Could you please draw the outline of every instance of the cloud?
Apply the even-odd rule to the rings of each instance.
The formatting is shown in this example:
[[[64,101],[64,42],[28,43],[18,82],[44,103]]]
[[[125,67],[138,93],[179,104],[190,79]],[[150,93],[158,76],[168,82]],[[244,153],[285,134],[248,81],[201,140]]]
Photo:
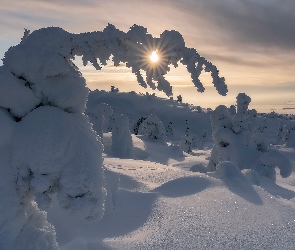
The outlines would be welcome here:
[[[84,1],[74,0],[53,1],[37,0],[28,0],[21,2],[10,1],[1,5],[0,16],[1,14],[0,26],[1,30],[17,30],[22,32],[22,28],[36,29],[48,26],[59,26],[71,32],[83,32],[103,29],[108,23],[112,23],[120,29],[126,30],[135,23],[147,27],[152,35],[157,36],[166,29],[174,29],[183,34],[189,47],[196,47],[199,43],[202,51],[203,46],[209,46],[214,50],[252,50],[263,50],[267,53],[266,49],[295,50],[295,16],[292,12],[295,8],[295,1],[279,0],[263,0],[259,1],[249,0],[184,0],[180,1],[172,0],[152,0],[148,1],[138,0],[128,0],[124,1],[114,0],[110,1],[100,0],[88,0]]]
[[[234,42],[244,46],[259,46],[260,48],[267,47],[272,47],[289,50],[295,50],[295,17],[294,13],[295,5],[295,1],[279,0],[262,0],[258,1],[254,0],[207,0],[191,1],[187,0],[178,3],[171,1],[176,5],[192,15],[196,15],[201,24],[211,28],[214,27],[213,32],[215,32],[217,38],[222,38],[232,46]]]

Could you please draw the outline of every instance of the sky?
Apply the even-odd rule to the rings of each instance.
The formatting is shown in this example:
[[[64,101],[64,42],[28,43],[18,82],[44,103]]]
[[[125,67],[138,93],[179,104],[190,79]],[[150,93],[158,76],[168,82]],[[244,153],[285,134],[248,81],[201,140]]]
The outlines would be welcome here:
[[[231,105],[235,103],[237,94],[243,92],[250,96],[252,100],[250,108],[255,108],[261,112],[268,112],[274,110],[280,113],[295,113],[295,13],[295,1],[289,0],[195,0],[151,0],[147,1],[139,0],[83,0],[53,0],[49,1],[41,0],[0,0],[0,59],[9,47],[18,44],[23,34],[24,28],[32,31],[44,27],[57,26],[73,33],[79,33],[98,30],[102,30],[109,23],[126,32],[134,24],[142,25],[155,37],[159,37],[164,30],[176,30],[181,33],[186,43],[186,47],[196,48],[199,54],[216,65],[221,76],[225,77],[229,91],[226,97],[220,96],[214,88],[208,75],[203,73],[201,78],[206,88],[205,93],[200,93],[194,88],[189,76],[184,67],[172,68],[166,78],[173,85],[174,99],[179,93],[183,96],[183,101],[204,107],[214,108],[219,104]],[[152,90],[143,88],[137,85],[136,79],[129,69],[123,66],[115,67],[109,64],[100,71],[96,71],[92,66],[82,66],[78,57],[77,63],[90,89],[104,89],[109,90],[111,85],[118,87],[120,91],[129,91],[134,90],[144,93]],[[156,92],[157,96],[164,96],[164,93]]]

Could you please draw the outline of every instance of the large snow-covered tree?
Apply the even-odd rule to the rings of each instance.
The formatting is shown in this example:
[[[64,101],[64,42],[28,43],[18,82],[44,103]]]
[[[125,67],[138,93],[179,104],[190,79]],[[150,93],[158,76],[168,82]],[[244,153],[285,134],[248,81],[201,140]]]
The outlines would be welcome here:
[[[157,115],[153,114],[152,114],[146,118],[140,125],[139,130],[139,134],[142,134],[145,138],[155,140],[161,140],[166,141],[166,137],[165,128],[163,124],[160,120]]]
[[[186,66],[198,91],[203,92],[205,88],[198,78],[202,71],[211,72],[214,86],[221,95],[226,95],[227,87],[215,66],[197,53],[195,49],[187,48],[180,33],[176,31],[164,31],[158,39],[147,33],[147,29],[137,25],[132,26],[129,31],[124,32],[109,24],[103,31],[75,34],[54,27],[44,28],[31,32],[26,30],[21,42],[7,51],[0,69],[0,114],[1,118],[0,157],[1,174],[0,179],[0,209],[1,213],[0,228],[0,249],[58,249],[53,228],[46,220],[46,214],[40,210],[50,205],[51,196],[56,194],[59,204],[84,218],[101,218],[103,214],[104,186],[102,155],[103,146],[97,134],[93,131],[88,119],[84,114],[88,93],[85,80],[72,60],[75,56],[82,56],[83,64],[90,63],[99,71],[111,56],[116,67],[123,62],[135,74],[140,85],[164,91],[168,96],[172,95],[172,88],[164,76],[170,69],[170,65],[177,66],[179,62]],[[151,62],[149,58],[154,50],[160,58],[157,62]],[[146,73],[146,80],[141,73],[143,69]]]
[[[274,180],[276,179],[276,173],[275,169],[279,168],[281,177],[286,178],[292,173],[292,165],[288,158],[275,149],[271,149],[268,140],[260,133],[252,132],[248,122],[253,119],[253,112],[249,112],[248,108],[251,98],[244,93],[240,93],[237,97],[237,113],[232,115],[227,107],[223,105],[218,106],[212,113],[211,117],[212,125],[212,132],[214,144],[212,149],[211,156],[207,169],[208,172],[215,171],[218,164],[225,161],[229,161],[233,163],[240,169],[251,169],[257,172],[260,176],[264,176]]]

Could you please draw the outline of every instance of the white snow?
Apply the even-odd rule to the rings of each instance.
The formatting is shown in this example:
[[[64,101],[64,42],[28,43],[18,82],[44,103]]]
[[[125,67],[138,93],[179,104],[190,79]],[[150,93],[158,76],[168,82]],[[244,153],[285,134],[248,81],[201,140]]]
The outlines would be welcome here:
[[[253,170],[247,169],[241,171],[233,162],[223,162],[217,165],[216,171],[207,174],[195,172],[207,166],[212,146],[211,138],[207,138],[205,150],[194,147],[191,154],[183,153],[180,147],[176,145],[180,137],[185,133],[186,125],[185,120],[189,117],[191,125],[196,118],[210,126],[210,113],[196,113],[188,106],[178,103],[173,106],[170,101],[154,98],[153,103],[153,112],[163,118],[163,112],[169,116],[163,125],[168,125],[171,118],[176,135],[167,138],[167,146],[156,140],[150,140],[140,135],[132,135],[134,153],[132,159],[113,158],[111,133],[107,132],[106,125],[103,141],[105,146],[104,155],[104,163],[107,186],[106,209],[108,214],[100,221],[94,222],[83,221],[54,205],[48,210],[48,219],[55,227],[58,241],[62,250],[77,249],[187,249],[294,249],[295,245],[294,237],[295,221],[295,175],[293,171],[289,177],[284,179],[280,175],[280,170],[276,172],[276,182],[266,177],[260,176]],[[121,113],[121,109],[128,108],[131,103],[150,103],[146,96],[139,96],[134,94],[93,91],[90,96],[93,102],[97,99],[109,104],[116,112]],[[270,154],[274,155],[273,164],[281,157],[286,157],[291,161],[293,170],[295,163],[295,150],[282,145],[275,148],[281,153],[278,159],[270,149]],[[138,118],[145,115],[147,105],[131,105],[135,108],[129,111],[130,120],[135,123],[128,126],[132,129]],[[258,146],[262,139],[256,134],[251,141]],[[193,135],[204,132],[193,127],[189,132]],[[272,119],[268,118],[268,124],[275,123],[277,118]],[[250,156],[245,150],[245,158]],[[182,123],[173,121],[183,119]],[[219,119],[227,117],[218,115]],[[284,160],[278,160],[281,164]]]
[[[132,134],[133,152],[132,159],[113,158],[112,143],[112,133],[107,132],[108,125],[105,123],[104,144],[104,162],[107,194],[105,200],[105,215],[102,220],[85,220],[61,208],[58,204],[59,196],[52,196],[51,208],[46,209],[48,221],[54,226],[57,241],[61,250],[128,249],[294,249],[295,209],[295,175],[293,171],[287,179],[282,179],[277,171],[276,183],[265,177],[259,177],[254,170],[241,170],[231,162],[218,165],[216,173],[204,174],[188,170],[198,170],[207,166],[212,146],[212,137],[207,137],[204,149],[199,149],[193,146],[191,154],[183,153],[177,143],[186,130],[186,119],[189,118],[190,124],[199,123],[201,127],[191,126],[190,135],[202,135],[205,126],[210,131],[210,112],[197,112],[190,106],[157,98],[152,99],[134,94],[93,91],[89,98],[95,103],[95,98],[107,104],[116,110],[115,116],[121,114],[123,110],[133,106],[133,110],[129,109],[130,131],[139,117],[146,115],[147,105],[132,105],[146,103],[153,107],[153,112],[163,119],[165,126],[172,120],[174,134],[167,138],[167,144],[153,140],[147,140],[144,136]],[[54,128],[48,129],[49,142],[54,145],[56,139],[60,147],[47,148],[48,152],[53,152],[60,164],[67,159],[66,153],[59,151],[66,140],[60,140],[59,134],[74,135],[69,128],[79,125],[66,118],[59,124],[53,119],[59,119],[57,108],[51,107],[42,107],[28,115],[17,127],[21,125],[28,131],[20,137],[19,151],[24,154],[15,160],[29,160],[25,158],[26,143],[36,140],[36,154],[45,165],[55,158],[46,159],[46,149],[37,145],[46,141],[44,128],[54,126]],[[38,193],[48,188],[48,179],[43,175],[31,182]],[[294,170],[295,150],[282,145],[276,148],[291,160]],[[36,125],[33,121],[42,108],[46,110]],[[59,164],[51,164],[53,173],[57,171]],[[25,234],[26,240],[24,244],[27,248],[30,237]],[[256,136],[253,141],[259,145],[260,137]],[[47,226],[43,234],[54,229]],[[12,229],[16,234],[17,225],[12,225]],[[76,116],[83,118],[78,114],[68,114],[69,117]],[[218,116],[221,122],[227,116]],[[277,120],[268,118],[268,124]],[[40,167],[36,165],[33,169],[41,171]],[[43,139],[39,139],[38,133],[44,135]],[[35,135],[35,139],[29,139],[30,134]],[[47,238],[46,243],[55,242]],[[93,146],[80,145],[89,149]],[[30,159],[31,163],[34,167],[34,159]],[[8,119],[7,124],[15,122]],[[75,193],[75,187],[69,189]],[[70,175],[68,184],[72,183]],[[91,111],[91,100],[88,105]],[[13,210],[10,210],[11,215],[13,219]],[[2,197],[7,197],[7,191]]]

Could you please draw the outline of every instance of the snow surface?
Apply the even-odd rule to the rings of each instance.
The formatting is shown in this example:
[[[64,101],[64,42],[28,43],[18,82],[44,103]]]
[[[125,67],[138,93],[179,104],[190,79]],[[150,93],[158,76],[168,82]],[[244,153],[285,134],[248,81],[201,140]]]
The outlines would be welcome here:
[[[52,196],[51,207],[46,209],[47,213],[38,211],[36,204],[31,204],[26,211],[39,216],[35,220],[44,226],[40,235],[41,243],[51,244],[51,249],[58,249],[53,236],[56,232],[56,240],[61,250],[160,249],[295,249],[294,235],[295,225],[295,150],[282,145],[271,145],[291,161],[293,170],[289,178],[282,178],[277,170],[276,181],[258,175],[254,170],[241,170],[231,162],[219,164],[215,173],[198,173],[208,165],[213,143],[212,136],[204,136],[204,130],[211,131],[210,111],[174,101],[130,93],[95,91],[90,94],[86,113],[90,114],[95,108],[97,103],[105,103],[112,107],[115,116],[128,115],[130,121],[129,128],[131,132],[139,118],[152,113],[157,115],[163,122],[164,127],[172,123],[173,134],[168,136],[165,145],[162,141],[148,139],[141,135],[132,134],[133,153],[128,159],[114,158],[112,132],[108,132],[109,125],[105,119],[103,139],[104,173],[106,183],[105,212],[103,220],[86,220],[59,206],[59,196]],[[48,152],[55,150],[57,165],[53,163],[52,173],[60,171],[59,164],[67,160],[66,154],[53,147],[55,140],[59,141],[60,136],[51,131],[58,131],[62,134],[75,135],[71,131],[71,126],[88,126],[81,121],[87,118],[80,114],[58,115],[63,111],[53,107],[40,107],[23,119],[19,125],[27,132],[23,135],[13,135],[12,131],[21,131],[5,111],[1,112],[1,125],[12,132],[0,135],[2,146],[13,138],[18,138],[18,142],[13,144],[17,154],[13,162],[25,161],[31,164],[36,175],[49,163],[46,159],[46,150],[37,147],[48,138],[51,144],[46,143]],[[6,206],[1,207],[2,214],[0,223],[4,225],[15,216],[22,216],[13,204],[15,195],[4,182],[0,191],[1,199],[6,199],[14,207],[7,216]],[[199,143],[193,144],[191,154],[185,153],[178,144],[180,139],[187,131],[187,118],[190,122],[189,134],[193,137],[197,136],[204,139],[204,145],[201,149]],[[33,137],[36,144],[34,149],[45,165],[35,166],[34,159],[27,159],[21,148],[25,149]],[[278,117],[258,116],[258,124],[262,118],[267,119],[267,135],[274,137]],[[19,235],[14,241],[29,250],[31,239],[28,233]],[[31,182],[37,192],[41,192],[47,188],[46,181]],[[23,225],[12,225],[11,229],[16,235]],[[6,162],[7,152],[2,148],[1,162]],[[9,183],[9,173],[3,168],[2,173]],[[3,249],[16,249],[6,244]],[[66,120],[60,124],[54,120]],[[20,221],[26,222],[28,218],[24,217]],[[37,133],[47,136],[42,139]],[[90,145],[80,145],[89,149]],[[87,155],[81,156],[85,162]],[[125,126],[129,125],[124,117]],[[59,143],[67,143],[66,139]],[[82,124],[76,124],[79,119]],[[280,119],[283,123],[288,120]],[[40,121],[35,119],[43,117]]]
[[[294,249],[295,209],[294,199],[295,192],[278,186],[272,182],[264,185],[269,185],[268,190],[262,186],[252,185],[237,168],[229,173],[212,177],[188,171],[184,167],[191,163],[192,157],[187,157],[182,163],[175,166],[171,165],[165,165],[151,161],[129,160],[124,160],[116,158],[105,158],[104,163],[111,180],[116,180],[115,188],[112,192],[112,204],[114,208],[111,214],[104,218],[101,222],[91,223],[81,221],[60,210],[52,208],[49,212],[49,219],[55,226],[57,233],[57,237],[63,249],[222,249]],[[200,160],[198,155],[193,158]],[[153,147],[158,148],[157,143]]]
[[[55,227],[58,242],[62,250],[158,249],[295,249],[294,233],[295,227],[295,176],[294,172],[287,178],[282,178],[277,170],[277,182],[268,178],[259,176],[254,170],[241,170],[231,162],[224,162],[218,165],[216,172],[205,174],[192,171],[208,165],[212,143],[212,138],[206,138],[206,149],[200,149],[195,146],[191,154],[184,153],[176,143],[180,141],[178,136],[167,137],[167,144],[153,140],[148,140],[144,136],[132,134],[133,150],[133,159],[126,159],[114,158],[112,151],[112,133],[107,131],[106,125],[103,139],[105,175],[107,184],[106,211],[105,217],[100,221],[84,221],[59,208],[53,200],[53,205],[48,211],[48,219]],[[145,96],[139,96],[134,94],[105,92],[96,91],[90,94],[89,112],[97,100],[109,104],[115,112],[122,113],[121,110],[128,110],[130,121],[136,123],[137,119],[146,114],[148,108],[145,103],[150,103],[153,113],[163,118],[165,113],[172,121],[174,130],[176,135],[185,134],[186,126],[185,120],[189,118],[192,125],[195,121],[210,126],[210,112],[197,112],[190,106],[157,98],[150,100]],[[293,170],[295,163],[295,148],[288,148],[283,145],[271,145],[291,161]],[[191,136],[202,132],[202,128],[193,125],[190,130]],[[268,118],[269,130],[278,128],[270,123],[276,124],[276,118]],[[128,109],[132,103],[139,103],[143,105],[133,105],[134,109]],[[164,119],[164,125],[169,123],[169,119]],[[134,128],[131,122],[130,129]]]

